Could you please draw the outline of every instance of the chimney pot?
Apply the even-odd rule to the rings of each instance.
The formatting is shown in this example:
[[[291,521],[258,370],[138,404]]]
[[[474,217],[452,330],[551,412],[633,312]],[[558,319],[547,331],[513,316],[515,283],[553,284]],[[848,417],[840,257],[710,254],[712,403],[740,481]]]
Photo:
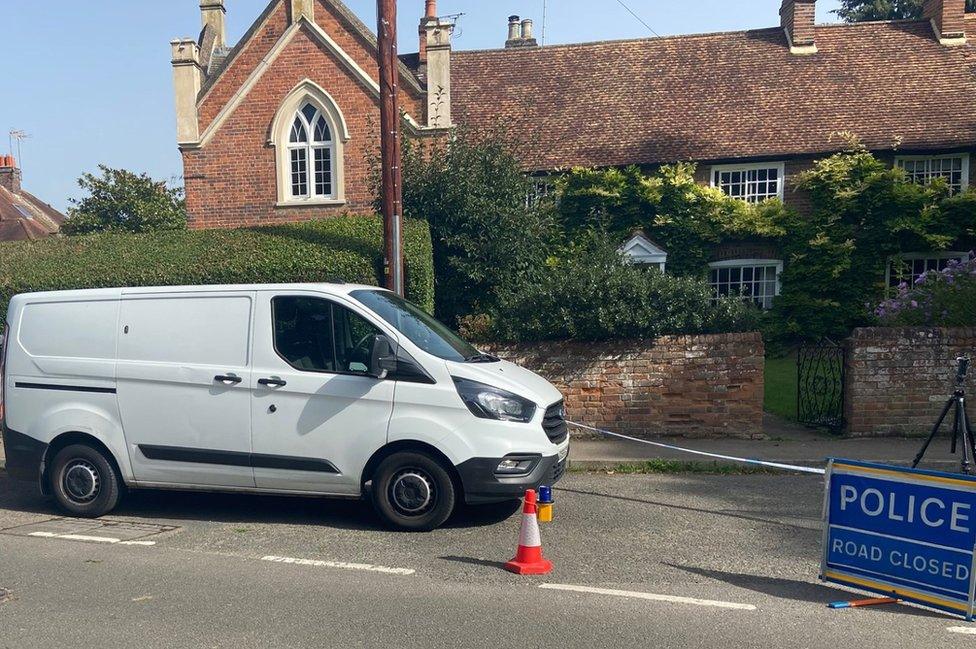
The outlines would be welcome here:
[[[437,10],[437,0],[426,0],[425,11],[425,17],[429,19],[438,17]]]
[[[513,15],[508,17],[508,36],[506,46],[510,46],[509,43],[513,43],[518,41],[522,38],[521,29],[520,17],[516,15]]]

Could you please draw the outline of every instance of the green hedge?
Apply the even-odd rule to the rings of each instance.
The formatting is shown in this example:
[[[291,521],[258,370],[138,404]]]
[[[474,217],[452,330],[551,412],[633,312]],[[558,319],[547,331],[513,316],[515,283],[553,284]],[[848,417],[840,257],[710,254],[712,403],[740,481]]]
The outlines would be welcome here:
[[[331,219],[267,227],[227,230],[170,231],[147,234],[110,233],[0,244],[0,318],[5,313],[10,298],[20,292],[126,286],[343,281],[379,285],[382,278],[382,221],[375,217],[347,216]],[[432,312],[434,297],[432,246],[429,229],[424,221],[407,220],[404,233],[408,298]]]

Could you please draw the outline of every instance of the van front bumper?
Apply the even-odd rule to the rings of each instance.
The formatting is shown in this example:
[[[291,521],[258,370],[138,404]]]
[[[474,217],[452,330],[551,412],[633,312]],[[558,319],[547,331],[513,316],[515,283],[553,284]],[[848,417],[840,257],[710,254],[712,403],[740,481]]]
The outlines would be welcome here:
[[[40,479],[42,462],[47,448],[46,444],[26,435],[12,430],[3,425],[2,430],[3,446],[6,470],[10,477],[19,480],[36,482]]]
[[[456,466],[461,480],[466,504],[482,504],[502,502],[522,497],[527,489],[537,489],[541,485],[552,485],[562,478],[569,460],[568,452],[561,462],[558,455],[546,456],[533,456],[535,463],[527,473],[518,475],[505,475],[496,473],[497,466],[506,458],[472,458]]]

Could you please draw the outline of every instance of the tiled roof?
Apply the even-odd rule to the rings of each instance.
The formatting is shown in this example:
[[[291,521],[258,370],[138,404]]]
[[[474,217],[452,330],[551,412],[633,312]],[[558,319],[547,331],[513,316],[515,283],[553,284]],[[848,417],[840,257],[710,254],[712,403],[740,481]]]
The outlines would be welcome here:
[[[838,132],[851,131],[872,149],[922,150],[963,148],[976,146],[976,20],[967,15],[971,44],[949,48],[937,43],[930,22],[904,21],[818,26],[816,32],[817,55],[791,55],[782,28],[749,31],[509,50],[457,51],[452,55],[453,106],[456,122],[486,127],[502,124],[514,127],[527,142],[525,164],[530,169],[755,158],[824,153],[838,149]]]
[[[45,237],[58,232],[59,226],[64,220],[64,215],[27,192],[21,191],[16,194],[0,186],[0,241],[13,241],[32,240]]]

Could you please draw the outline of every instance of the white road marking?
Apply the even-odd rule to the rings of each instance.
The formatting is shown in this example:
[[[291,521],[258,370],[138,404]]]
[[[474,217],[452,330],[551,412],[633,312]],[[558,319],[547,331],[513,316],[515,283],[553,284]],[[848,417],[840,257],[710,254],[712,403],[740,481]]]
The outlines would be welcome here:
[[[622,597],[674,603],[742,610],[756,610],[755,606],[747,604],[692,598],[632,591],[598,588],[583,586],[559,584],[541,584],[539,588]]]
[[[117,538],[85,535],[67,534],[59,534],[48,532],[39,531],[31,532],[28,536],[46,538],[55,538],[68,540],[126,545],[153,546],[157,542],[143,540],[123,541]]]
[[[947,631],[953,633],[973,635],[976,635],[976,627],[947,627]]]
[[[396,568],[367,564],[342,562],[282,557],[271,555],[260,558],[261,560],[273,562],[306,566],[339,568],[345,569],[378,572],[386,574],[405,575],[410,575],[415,573],[415,569]]]

